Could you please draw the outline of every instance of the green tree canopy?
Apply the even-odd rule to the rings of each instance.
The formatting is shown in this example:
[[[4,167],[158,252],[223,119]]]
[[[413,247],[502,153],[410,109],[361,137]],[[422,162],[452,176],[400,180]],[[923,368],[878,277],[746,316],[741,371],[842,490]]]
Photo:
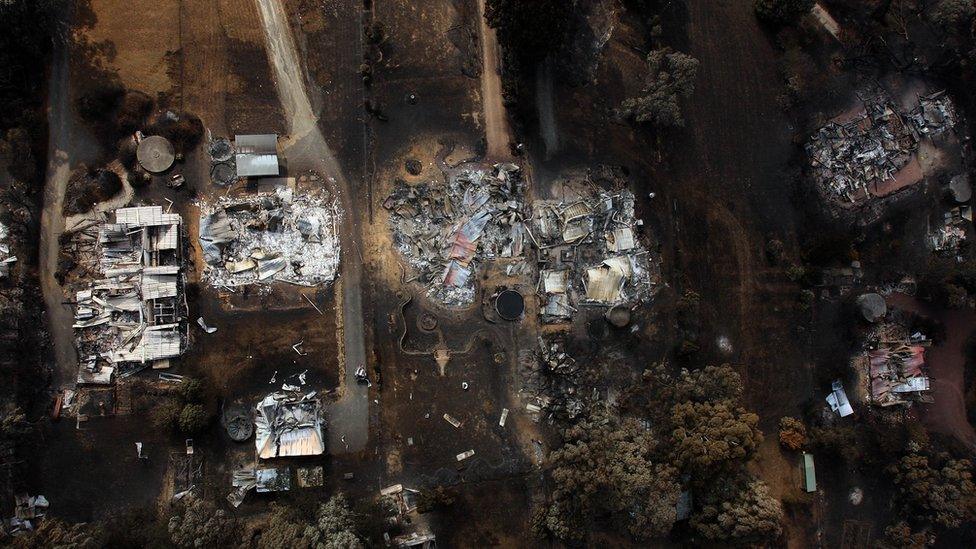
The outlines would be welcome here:
[[[622,117],[663,127],[685,125],[678,99],[692,95],[699,66],[699,61],[689,55],[666,48],[652,50],[647,56],[647,72],[640,93],[635,97],[624,100],[619,109],[619,113]]]
[[[612,416],[598,415],[564,431],[564,445],[550,455],[554,488],[549,506],[537,517],[536,528],[563,540],[580,542],[585,534],[585,525],[594,518],[612,515],[624,518],[632,535],[641,540],[666,535],[674,522],[680,489],[677,470],[669,465],[653,461],[658,444],[650,432],[633,419],[620,420]]]

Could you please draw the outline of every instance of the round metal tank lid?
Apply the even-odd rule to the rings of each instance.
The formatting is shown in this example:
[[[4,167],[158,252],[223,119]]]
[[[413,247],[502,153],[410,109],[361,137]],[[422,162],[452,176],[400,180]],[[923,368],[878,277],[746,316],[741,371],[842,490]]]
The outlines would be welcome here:
[[[618,328],[626,327],[630,323],[631,317],[631,313],[629,308],[623,306],[617,305],[608,310],[605,314],[606,320],[612,325]]]
[[[524,311],[525,305],[523,296],[518,292],[514,290],[503,290],[497,297],[495,301],[495,307],[497,312],[503,319],[512,321],[520,318]]]
[[[227,433],[232,440],[239,442],[246,440],[252,436],[254,428],[252,421],[248,416],[240,413],[236,413],[225,419],[225,428]]]
[[[963,203],[969,201],[972,196],[972,188],[968,174],[961,174],[951,178],[949,186],[954,199],[959,203]]]
[[[211,142],[208,148],[210,154],[214,162],[224,162],[228,160],[233,156],[234,152],[233,146],[229,140],[225,138],[218,138]]]
[[[175,159],[175,152],[172,144],[166,138],[159,136],[151,136],[143,139],[139,144],[137,150],[137,158],[140,165],[149,172],[157,173],[165,171],[171,167]]]
[[[857,298],[857,302],[862,314],[867,321],[872,322],[876,322],[884,317],[887,312],[887,308],[885,300],[880,294],[874,293],[866,293]]]

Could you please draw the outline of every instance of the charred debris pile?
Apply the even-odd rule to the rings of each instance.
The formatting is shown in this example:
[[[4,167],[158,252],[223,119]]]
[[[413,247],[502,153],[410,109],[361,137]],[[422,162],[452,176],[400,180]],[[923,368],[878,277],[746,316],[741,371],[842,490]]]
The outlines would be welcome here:
[[[563,187],[562,198],[525,202],[521,171],[514,164],[497,164],[491,169],[464,167],[447,174],[447,184],[424,183],[412,185],[400,181],[383,205],[389,212],[394,245],[416,274],[409,279],[416,279],[427,288],[428,296],[448,305],[465,305],[474,301],[478,267],[486,261],[507,260],[505,274],[510,277],[525,276],[535,282],[541,298],[540,315],[546,323],[569,322],[581,306],[632,306],[653,296],[660,281],[660,257],[642,244],[643,221],[635,217],[635,196],[616,180],[615,190],[605,190],[591,181],[592,171],[572,177]]]
[[[84,266],[83,276],[71,282],[74,289],[76,344],[80,358],[78,384],[111,384],[117,375],[124,376],[148,367],[167,368],[171,359],[180,356],[186,348],[187,336],[182,217],[165,211],[159,206],[120,208],[114,212],[114,222],[96,222],[80,229],[74,236],[71,250],[76,261]]]
[[[336,202],[317,192],[296,192],[286,185],[273,191],[241,196],[222,196],[215,203],[201,204],[200,231],[199,239],[207,265],[203,279],[212,286],[230,287],[279,281],[304,286],[314,286],[335,281],[340,259],[340,246],[338,227],[340,213]]]
[[[390,213],[390,223],[395,246],[416,273],[416,278],[426,287],[429,296],[448,305],[461,306],[475,302],[475,272],[482,261],[498,258],[518,258],[523,256],[527,240],[532,237],[526,227],[528,213],[524,200],[524,184],[519,166],[505,162],[489,168],[475,167],[462,167],[447,174],[447,183],[443,185],[427,183],[412,186],[400,181],[383,204]]]
[[[875,91],[862,98],[863,108],[837,117],[812,135],[806,146],[813,178],[819,194],[832,206],[846,208],[863,204],[875,197],[882,197],[911,186],[920,181],[922,177],[917,155],[921,139],[936,137],[952,130],[956,123],[955,108],[944,91],[918,97],[916,106],[908,112],[901,111],[884,92]]]

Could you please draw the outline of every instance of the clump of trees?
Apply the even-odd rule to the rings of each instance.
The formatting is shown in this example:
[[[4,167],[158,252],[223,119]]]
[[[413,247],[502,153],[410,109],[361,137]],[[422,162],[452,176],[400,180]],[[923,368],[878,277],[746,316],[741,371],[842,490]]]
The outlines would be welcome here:
[[[550,454],[552,488],[547,504],[536,510],[532,523],[535,533],[573,543],[586,543],[587,534],[606,522],[625,527],[634,539],[643,541],[668,535],[676,519],[682,491],[689,488],[700,503],[692,513],[692,531],[710,541],[761,543],[779,536],[783,509],[762,483],[744,471],[744,464],[751,458],[762,439],[757,416],[741,407],[742,384],[740,376],[728,365],[674,371],[662,364],[645,371],[642,381],[623,393],[618,410],[598,410],[562,432],[563,445]]]
[[[716,484],[713,489],[705,492],[700,510],[691,517],[690,524],[693,530],[709,541],[739,544],[759,544],[778,537],[782,531],[783,510],[780,502],[771,496],[766,485],[762,481],[743,475],[737,478],[728,479]]]
[[[940,0],[935,5],[930,14],[932,21],[941,26],[948,28],[959,27],[966,24],[971,23],[976,13],[976,5],[970,0]]]
[[[550,455],[554,488],[551,497],[551,505],[540,510],[533,521],[537,533],[549,534],[563,540],[582,541],[595,519],[615,516],[626,523],[629,531],[637,540],[666,536],[675,520],[677,501],[681,491],[677,469],[661,460],[660,445],[651,432],[643,428],[636,420],[629,418],[622,420],[612,415],[601,413],[568,429],[563,434],[564,445]]]
[[[319,505],[311,517],[305,516],[296,508],[283,506],[274,506],[267,528],[261,533],[257,543],[258,548],[268,548],[291,547],[297,549],[352,549],[363,547],[363,541],[356,532],[356,516],[350,508],[347,498],[340,492],[330,498],[326,503]]]
[[[185,497],[177,506],[174,513],[168,521],[168,531],[172,543],[178,547],[194,548],[227,546],[234,540],[237,530],[236,520],[210,502],[196,497],[191,494]]]
[[[800,18],[809,13],[815,4],[815,0],[755,0],[755,11],[760,20],[770,24],[781,25],[793,24],[799,21]]]
[[[948,528],[955,528],[966,522],[976,518],[976,485],[973,481],[972,466],[969,461],[953,459],[944,453],[931,457],[919,452],[910,452],[888,469],[898,490],[899,502],[910,515],[924,517],[933,524]]]
[[[782,417],[779,423],[779,439],[781,446],[792,451],[797,451],[803,448],[807,443],[807,431],[805,426],[801,421],[796,418],[790,417]]]
[[[154,426],[161,429],[176,429],[185,434],[192,435],[203,431],[210,423],[213,417],[213,412],[207,405],[208,400],[207,395],[208,389],[202,380],[194,378],[185,381],[178,386],[175,394],[168,394],[149,411],[150,419]]]
[[[648,68],[640,94],[623,102],[618,111],[620,116],[639,122],[648,122],[656,126],[665,127],[684,126],[684,121],[680,106],[680,98],[689,96],[693,93],[695,81],[699,67],[699,61],[691,56],[665,47],[649,52],[646,59]]]

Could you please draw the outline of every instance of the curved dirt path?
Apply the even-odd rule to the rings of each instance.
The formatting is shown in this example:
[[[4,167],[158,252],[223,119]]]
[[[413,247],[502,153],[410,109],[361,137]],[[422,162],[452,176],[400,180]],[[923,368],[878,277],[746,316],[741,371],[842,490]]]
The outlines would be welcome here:
[[[365,448],[368,438],[369,412],[368,387],[358,384],[354,376],[357,366],[366,364],[361,288],[362,281],[361,234],[357,203],[334,155],[317,125],[318,119],[311,106],[306,87],[302,68],[286,14],[280,0],[256,0],[267,40],[267,51],[274,73],[279,97],[285,112],[290,134],[284,142],[284,152],[293,174],[305,171],[314,171],[322,174],[330,181],[343,209],[341,232],[341,262],[340,266],[345,384],[341,397],[329,410],[329,430],[330,454],[357,452]]]

